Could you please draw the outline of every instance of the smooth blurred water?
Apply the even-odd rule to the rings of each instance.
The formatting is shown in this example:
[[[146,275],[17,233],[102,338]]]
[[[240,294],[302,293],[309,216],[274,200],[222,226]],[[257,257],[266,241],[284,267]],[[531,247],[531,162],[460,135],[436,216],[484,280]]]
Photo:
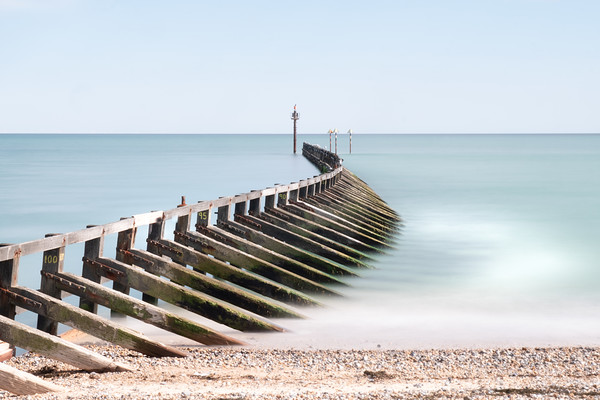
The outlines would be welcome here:
[[[364,180],[404,218],[404,226],[396,242],[396,249],[377,259],[374,270],[362,272],[363,278],[350,280],[351,287],[343,290],[346,297],[339,301],[326,300],[323,310],[301,310],[310,318],[305,321],[278,321],[293,333],[274,335],[238,335],[258,346],[366,347],[418,347],[600,344],[600,299],[597,288],[600,281],[600,135],[364,135],[353,135],[353,154],[348,154],[347,134],[340,137],[338,147],[346,166]],[[39,238],[46,232],[69,231],[152,210],[173,208],[185,194],[189,203],[302,179],[318,173],[303,157],[291,155],[291,139],[286,135],[149,135],[101,136],[72,135],[0,136],[0,241],[15,242]],[[329,147],[329,137],[315,134],[300,139]],[[37,282],[40,261],[31,259],[32,282]],[[19,279],[28,282],[28,272]],[[80,269],[80,260],[72,265]]]

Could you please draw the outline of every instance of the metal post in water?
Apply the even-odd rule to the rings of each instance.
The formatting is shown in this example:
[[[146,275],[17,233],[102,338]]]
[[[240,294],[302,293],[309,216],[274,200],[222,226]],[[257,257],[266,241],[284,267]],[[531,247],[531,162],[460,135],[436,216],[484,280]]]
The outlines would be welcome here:
[[[350,129],[348,130],[349,138],[349,154],[351,154],[352,146],[352,129]]]
[[[338,131],[337,127],[334,131],[335,135],[335,153],[337,156],[337,143],[338,135]]]
[[[296,109],[296,105],[294,105],[294,109],[292,113],[291,118],[293,121],[293,153],[296,154],[297,133],[297,121],[299,118],[299,114]]]

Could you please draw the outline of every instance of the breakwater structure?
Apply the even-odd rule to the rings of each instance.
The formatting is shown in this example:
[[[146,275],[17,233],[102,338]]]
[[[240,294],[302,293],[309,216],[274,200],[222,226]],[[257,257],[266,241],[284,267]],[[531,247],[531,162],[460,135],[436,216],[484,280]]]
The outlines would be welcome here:
[[[0,360],[12,356],[15,346],[90,371],[127,371],[132,369],[56,335],[59,323],[116,345],[153,357],[186,357],[185,351],[161,343],[119,323],[119,318],[105,318],[97,314],[99,304],[111,310],[112,315],[128,316],[205,345],[243,345],[240,341],[198,322],[158,306],[158,299],[239,331],[269,332],[286,330],[269,319],[276,318],[302,318],[298,306],[321,306],[317,298],[340,295],[335,288],[348,283],[346,277],[358,276],[360,268],[370,268],[369,261],[390,247],[400,225],[400,218],[368,185],[342,166],[341,159],[335,154],[305,142],[301,153],[321,170],[320,175],[292,183],[189,205],[183,199],[179,206],[170,210],[150,212],[65,234],[50,234],[41,239],[24,243],[0,245]],[[37,377],[0,363],[0,389],[17,394],[33,394],[61,389]],[[19,258],[31,254],[41,254],[40,288],[36,290],[18,285]],[[81,275],[64,271],[65,252],[76,243],[83,243]],[[15,316],[24,310],[37,314],[36,328],[15,321]],[[115,258],[104,257],[104,240],[111,235],[116,235]],[[147,227],[148,234],[144,249],[135,248],[136,233],[140,227]],[[61,299],[71,295],[79,296],[79,305],[75,306]],[[165,227],[168,221],[175,222],[174,233],[165,235]],[[129,294],[131,290],[142,292],[141,300]]]

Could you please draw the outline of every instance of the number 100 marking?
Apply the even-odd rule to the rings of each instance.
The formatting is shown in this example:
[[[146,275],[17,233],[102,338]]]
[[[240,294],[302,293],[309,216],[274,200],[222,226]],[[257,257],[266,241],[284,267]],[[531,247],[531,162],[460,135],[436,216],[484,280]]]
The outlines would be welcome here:
[[[49,264],[54,264],[58,263],[59,259],[57,255],[44,255],[44,263]]]

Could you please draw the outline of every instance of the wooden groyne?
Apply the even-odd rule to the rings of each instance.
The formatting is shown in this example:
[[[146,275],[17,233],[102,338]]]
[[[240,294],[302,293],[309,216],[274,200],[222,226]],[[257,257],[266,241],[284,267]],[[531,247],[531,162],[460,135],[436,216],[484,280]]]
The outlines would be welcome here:
[[[346,278],[358,275],[378,253],[386,251],[398,229],[400,218],[368,185],[342,166],[338,156],[323,149],[304,143],[302,153],[322,171],[321,175],[292,183],[189,205],[184,201],[176,208],[137,215],[106,224],[64,234],[49,234],[45,238],[25,243],[0,245],[0,356],[17,347],[53,358],[90,371],[118,371],[130,369],[56,336],[59,323],[117,345],[154,357],[186,357],[183,351],[156,341],[135,330],[122,326],[117,318],[108,319],[97,315],[98,305],[108,308],[112,314],[128,316],[205,345],[241,345],[240,341],[193,320],[158,307],[160,300],[239,331],[269,332],[286,330],[269,318],[303,318],[296,306],[317,307],[321,305],[319,298],[340,295],[336,288],[348,284]],[[0,389],[20,394],[57,390],[39,379],[4,366],[0,370]],[[19,258],[31,254],[41,254],[40,289],[36,290],[18,285]],[[65,253],[78,243],[84,243],[81,274],[74,274],[64,271]],[[14,321],[20,311],[31,311],[37,315],[37,327],[33,328]],[[115,258],[104,257],[104,240],[111,235],[117,235]],[[135,247],[137,230],[142,227],[149,227],[144,250]],[[61,300],[70,294],[79,297],[79,307]],[[168,221],[175,221],[175,231],[165,235],[165,227]],[[132,289],[142,293],[142,300],[128,295]]]

